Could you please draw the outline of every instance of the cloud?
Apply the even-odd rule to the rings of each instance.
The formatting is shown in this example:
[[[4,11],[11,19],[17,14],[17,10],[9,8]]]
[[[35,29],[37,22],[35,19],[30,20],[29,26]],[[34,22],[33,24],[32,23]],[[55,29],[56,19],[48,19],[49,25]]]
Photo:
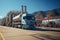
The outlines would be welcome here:
[[[2,17],[4,16],[0,16],[0,19],[4,18]]]

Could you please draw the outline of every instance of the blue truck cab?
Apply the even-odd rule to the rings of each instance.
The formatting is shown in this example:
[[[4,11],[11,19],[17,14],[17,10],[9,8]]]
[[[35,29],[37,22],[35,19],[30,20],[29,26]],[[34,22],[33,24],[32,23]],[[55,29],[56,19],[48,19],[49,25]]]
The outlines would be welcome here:
[[[30,14],[22,14],[21,18],[23,19],[21,19],[22,29],[35,29],[35,20],[34,15]]]

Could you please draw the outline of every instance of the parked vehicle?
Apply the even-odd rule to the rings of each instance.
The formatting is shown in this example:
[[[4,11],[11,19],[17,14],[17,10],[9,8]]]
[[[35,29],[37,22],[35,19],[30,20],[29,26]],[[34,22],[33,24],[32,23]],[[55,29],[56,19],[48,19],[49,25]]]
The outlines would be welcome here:
[[[33,15],[31,14],[22,14],[21,18],[23,19],[21,19],[22,29],[35,29],[35,19]]]
[[[51,19],[49,20],[44,20],[42,21],[42,25],[45,27],[60,27],[60,19]]]

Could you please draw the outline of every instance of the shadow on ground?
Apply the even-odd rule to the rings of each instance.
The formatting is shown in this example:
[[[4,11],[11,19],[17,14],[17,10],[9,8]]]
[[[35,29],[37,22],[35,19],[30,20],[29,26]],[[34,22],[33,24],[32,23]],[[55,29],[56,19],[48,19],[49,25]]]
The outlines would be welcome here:
[[[38,28],[34,28],[36,29],[25,29],[27,30],[38,31],[51,31],[56,32],[60,32],[60,30],[56,30],[46,29]]]
[[[37,28],[34,30],[39,31],[51,31],[60,32],[60,30],[51,30],[47,29]]]
[[[60,40],[60,37],[52,36],[53,35],[41,34],[35,34],[33,35],[29,35],[31,36],[41,40]]]

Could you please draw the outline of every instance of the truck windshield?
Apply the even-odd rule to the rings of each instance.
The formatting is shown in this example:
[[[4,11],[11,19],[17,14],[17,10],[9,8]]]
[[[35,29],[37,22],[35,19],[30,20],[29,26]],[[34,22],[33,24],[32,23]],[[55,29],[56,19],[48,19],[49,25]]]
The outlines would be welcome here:
[[[32,20],[32,16],[26,16],[27,21],[28,20]]]
[[[31,20],[35,19],[34,18],[33,16],[25,16],[24,19]]]

